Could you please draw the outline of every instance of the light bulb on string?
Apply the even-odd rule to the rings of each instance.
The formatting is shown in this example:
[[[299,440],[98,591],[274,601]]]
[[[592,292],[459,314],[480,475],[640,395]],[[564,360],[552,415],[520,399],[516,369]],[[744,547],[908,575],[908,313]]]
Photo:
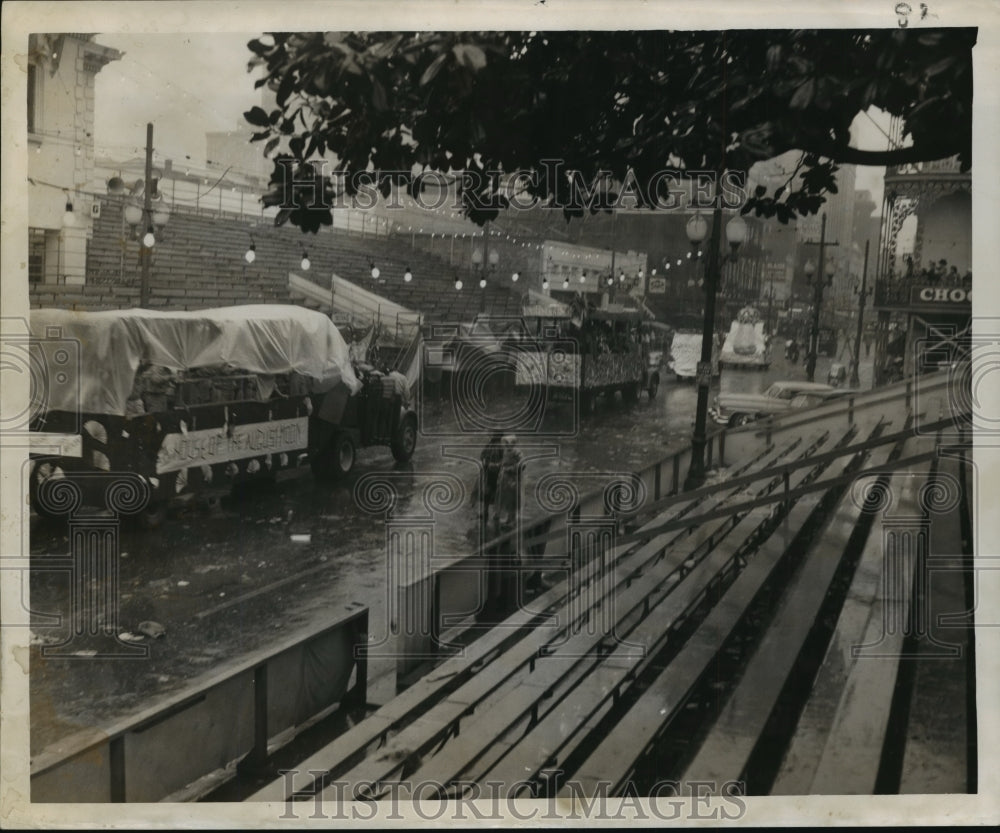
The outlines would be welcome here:
[[[519,274],[516,270],[514,273],[513,271],[511,278],[512,282],[517,282],[519,278]]]
[[[485,278],[481,278],[479,282],[479,285],[481,289],[485,289],[486,288],[487,282]]]
[[[303,271],[307,271],[311,268],[311,263],[309,259],[308,254],[304,249],[300,265]]]
[[[463,283],[461,279],[456,279],[455,282],[455,289],[458,291],[462,290],[463,286]]]
[[[155,244],[155,237],[153,227],[152,225],[148,225],[147,231],[142,240],[143,244],[146,248],[152,248]]]
[[[411,282],[413,275],[408,265],[404,274],[404,282]]]
[[[549,283],[547,278],[544,278],[542,282],[542,288],[544,291],[548,291],[549,287]]]
[[[256,257],[255,248],[256,250],[255,243],[252,242],[249,247],[244,256],[245,259],[248,264],[252,264],[255,260]]]
[[[73,205],[68,195],[62,220],[63,227],[71,227],[75,225],[76,221]]]
[[[569,285],[569,281],[568,277],[564,278],[563,285],[563,289],[568,289]]]

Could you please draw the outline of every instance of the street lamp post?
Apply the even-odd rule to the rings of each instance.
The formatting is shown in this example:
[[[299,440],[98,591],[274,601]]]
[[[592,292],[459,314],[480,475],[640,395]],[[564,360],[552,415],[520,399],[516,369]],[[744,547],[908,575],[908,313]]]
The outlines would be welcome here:
[[[713,214],[711,234],[705,269],[705,305],[702,332],[701,354],[696,373],[698,390],[694,430],[692,438],[690,465],[684,488],[688,490],[698,488],[705,480],[705,450],[707,443],[707,423],[709,395],[712,376],[712,360],[716,303],[722,259],[720,249],[722,234],[722,214],[721,195],[717,195]],[[738,215],[726,226],[726,236],[731,249],[731,258],[735,260],[737,250],[746,238],[747,228],[745,221]],[[695,215],[687,224],[686,230],[692,249],[696,250],[699,244],[705,239],[708,223],[699,215]]]
[[[849,384],[854,388],[858,388],[860,384],[859,372],[860,352],[863,330],[863,320],[866,298],[871,291],[867,287],[866,283],[870,241],[866,240],[861,288],[859,292],[859,306],[854,355],[850,380]]]

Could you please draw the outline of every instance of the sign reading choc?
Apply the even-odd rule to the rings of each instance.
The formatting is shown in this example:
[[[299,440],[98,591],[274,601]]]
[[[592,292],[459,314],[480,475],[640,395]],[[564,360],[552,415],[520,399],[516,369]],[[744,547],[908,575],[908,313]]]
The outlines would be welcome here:
[[[157,473],[176,471],[195,465],[207,465],[266,454],[293,451],[306,448],[308,440],[308,418],[302,417],[236,426],[232,426],[230,430],[218,428],[169,434],[165,437],[158,453],[156,468]]]
[[[918,304],[970,304],[972,299],[971,290],[955,287],[942,287],[927,286],[923,287],[914,287],[911,291],[911,303]]]

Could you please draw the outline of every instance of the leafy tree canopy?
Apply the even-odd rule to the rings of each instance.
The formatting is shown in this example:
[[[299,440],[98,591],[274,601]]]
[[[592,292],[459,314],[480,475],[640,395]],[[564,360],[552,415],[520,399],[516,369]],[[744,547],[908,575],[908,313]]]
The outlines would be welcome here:
[[[747,171],[755,163],[794,149],[802,153],[797,178],[769,194],[760,187],[743,209],[784,220],[818,211],[839,164],[894,165],[958,156],[964,171],[971,163],[972,61],[976,29],[878,30],[271,33],[249,42],[251,70],[263,66],[267,72],[257,83],[275,91],[277,107],[270,112],[256,106],[244,114],[268,156],[277,152],[267,205],[285,204],[278,218],[312,231],[332,220],[322,198],[288,206],[286,189],[289,166],[303,176],[309,160],[335,155],[337,165],[325,171],[324,193],[354,195],[367,186],[388,195],[393,187],[418,188],[420,171],[458,172],[465,214],[482,224],[506,205],[506,197],[485,171],[536,172],[518,182],[533,198],[563,206],[569,217],[583,209],[565,199],[564,175],[554,176],[551,160],[561,160],[564,171],[578,171],[584,182],[597,183],[607,171],[618,185],[631,179],[638,204],[654,206],[657,196],[646,186],[662,171]],[[850,127],[856,116],[874,106],[902,120],[906,146],[882,151],[861,150],[851,144]]]

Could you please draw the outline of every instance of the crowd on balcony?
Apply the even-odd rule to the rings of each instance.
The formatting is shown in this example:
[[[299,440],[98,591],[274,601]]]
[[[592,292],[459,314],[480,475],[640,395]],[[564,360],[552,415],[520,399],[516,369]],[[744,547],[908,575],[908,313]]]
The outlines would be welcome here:
[[[967,270],[964,274],[960,273],[957,266],[951,265],[943,258],[931,263],[928,267],[917,269],[911,255],[907,255],[904,260],[904,269],[894,277],[895,281],[913,285],[919,284],[923,285],[955,287],[971,290],[972,282],[972,272]]]

